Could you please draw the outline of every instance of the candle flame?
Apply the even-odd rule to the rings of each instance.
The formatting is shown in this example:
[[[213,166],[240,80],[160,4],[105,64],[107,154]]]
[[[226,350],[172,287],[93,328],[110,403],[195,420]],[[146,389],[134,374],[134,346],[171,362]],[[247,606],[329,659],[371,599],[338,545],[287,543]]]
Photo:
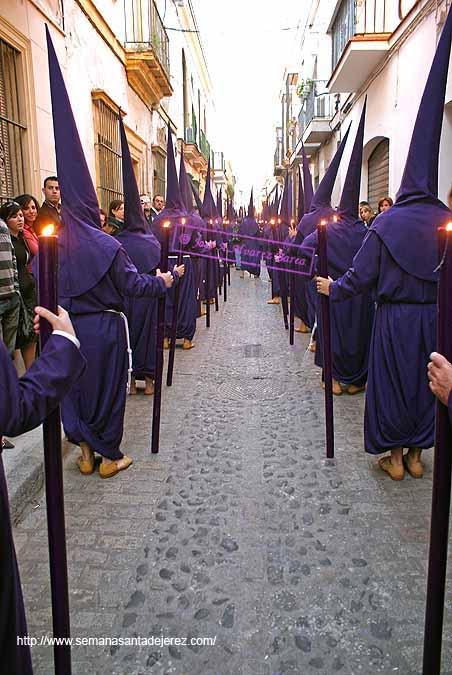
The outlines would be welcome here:
[[[445,228],[447,232],[452,232],[452,222],[449,222],[446,226],[446,228]]]
[[[338,222],[339,218],[336,213],[335,215],[334,213],[333,217],[333,221],[336,223]]]
[[[165,228],[169,228],[170,225],[170,221],[166,221],[163,223],[163,227]]]
[[[270,224],[273,225],[275,224],[275,220],[273,219],[271,219]]]
[[[186,219],[184,218],[183,217],[181,222],[183,226],[184,225],[186,224]]]
[[[42,236],[47,236],[45,237],[51,236],[53,235],[55,231],[55,227],[53,224],[49,224],[49,225],[44,226],[42,232]]]
[[[322,227],[326,227],[327,223],[327,220],[326,219],[322,219],[320,222],[320,224]]]

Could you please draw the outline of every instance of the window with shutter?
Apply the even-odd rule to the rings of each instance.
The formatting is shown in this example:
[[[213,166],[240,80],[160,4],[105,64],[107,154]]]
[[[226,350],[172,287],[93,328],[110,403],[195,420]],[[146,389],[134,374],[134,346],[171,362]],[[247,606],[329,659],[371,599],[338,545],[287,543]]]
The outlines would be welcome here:
[[[383,197],[388,195],[389,189],[389,139],[386,138],[379,142],[368,159],[368,201],[375,211],[378,206],[378,201]]]
[[[6,42],[0,39],[0,202],[25,192],[25,135],[27,128],[22,119],[21,112],[24,106],[20,106],[20,86],[19,81],[21,64],[20,60],[21,54]]]
[[[100,205],[103,209],[108,210],[110,202],[116,199],[123,199],[121,153],[117,112],[107,105],[102,98],[93,99],[94,111],[94,127],[95,135],[97,192]]]

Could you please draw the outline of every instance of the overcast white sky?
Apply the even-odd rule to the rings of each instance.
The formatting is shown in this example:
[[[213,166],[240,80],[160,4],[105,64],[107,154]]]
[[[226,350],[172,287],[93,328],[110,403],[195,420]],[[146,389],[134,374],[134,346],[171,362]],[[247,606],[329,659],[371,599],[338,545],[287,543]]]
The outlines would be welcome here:
[[[278,119],[278,98],[285,66],[293,64],[293,44],[298,23],[305,21],[310,0],[207,0],[192,0],[215,92],[215,101],[219,126],[215,134],[227,158],[231,161],[240,186],[246,193],[246,202],[251,185],[259,193],[266,177],[272,174],[275,145],[275,123]]]

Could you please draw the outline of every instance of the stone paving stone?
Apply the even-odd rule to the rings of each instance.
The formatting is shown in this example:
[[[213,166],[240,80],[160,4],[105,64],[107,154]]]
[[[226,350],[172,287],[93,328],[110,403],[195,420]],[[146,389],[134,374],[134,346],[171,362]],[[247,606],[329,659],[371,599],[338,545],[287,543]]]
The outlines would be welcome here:
[[[336,460],[325,460],[324,400],[306,336],[296,335],[296,345],[290,348],[279,307],[266,305],[269,289],[265,271],[261,280],[240,279],[235,272],[227,305],[220,300],[220,313],[213,312],[210,331],[200,321],[194,351],[177,353],[173,388],[164,389],[160,455],[152,456],[149,449],[152,400],[140,395],[128,400],[123,450],[136,460],[132,469],[106,482],[96,475],[82,478],[75,465],[76,449],[67,457],[64,467],[72,632],[74,637],[173,638],[216,637],[215,645],[78,646],[73,649],[73,675],[144,675],[148,673],[187,675],[304,675],[397,673],[419,675],[421,667],[432,465],[431,453],[426,453],[427,472],[424,480],[392,483],[363,451],[363,396],[335,398]],[[52,635],[44,498],[15,530],[31,636]],[[447,588],[443,672],[452,674],[452,588],[449,579]],[[52,673],[52,649],[40,647],[32,651],[36,675]]]

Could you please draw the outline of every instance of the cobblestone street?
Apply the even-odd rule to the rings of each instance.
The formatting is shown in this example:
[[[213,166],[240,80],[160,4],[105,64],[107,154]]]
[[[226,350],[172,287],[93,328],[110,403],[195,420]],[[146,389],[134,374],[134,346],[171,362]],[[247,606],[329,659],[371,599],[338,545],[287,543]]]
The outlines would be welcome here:
[[[308,336],[295,334],[296,345],[290,348],[279,307],[266,305],[271,290],[264,270],[260,280],[242,279],[233,269],[227,304],[220,296],[220,311],[213,314],[210,330],[199,319],[194,351],[177,350],[174,386],[164,390],[160,454],[154,458],[150,452],[152,398],[141,395],[128,400],[123,451],[135,458],[133,468],[111,480],[101,481],[98,473],[83,478],[74,463],[79,451],[73,447],[66,457],[64,469],[72,633],[74,637],[216,637],[215,646],[73,647],[74,675],[135,675],[147,673],[189,675],[365,674],[386,673],[418,674],[421,668],[431,489],[431,452],[425,453],[427,468],[425,479],[394,483],[377,469],[375,461],[364,453],[362,427],[364,396],[335,397],[336,460],[325,460],[323,394],[311,352],[307,352]],[[45,507],[43,495],[39,507],[32,509],[14,530],[31,637],[52,636]],[[448,583],[442,672],[452,674],[452,588]],[[53,671],[52,648],[38,646],[32,652],[36,675],[50,675]]]

